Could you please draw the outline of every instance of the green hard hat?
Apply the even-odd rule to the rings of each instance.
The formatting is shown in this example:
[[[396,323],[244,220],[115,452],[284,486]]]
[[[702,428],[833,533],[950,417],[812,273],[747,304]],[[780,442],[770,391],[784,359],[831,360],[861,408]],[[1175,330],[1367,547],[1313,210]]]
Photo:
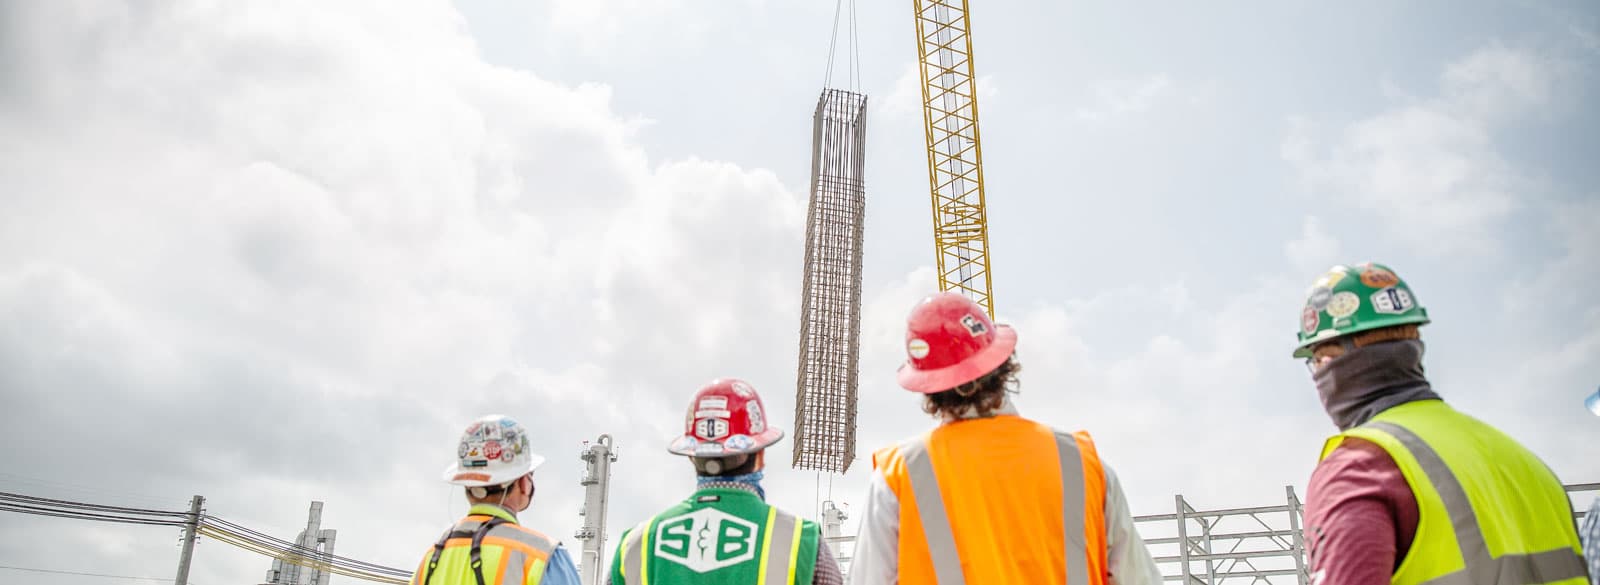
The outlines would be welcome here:
[[[1408,285],[1386,266],[1369,262],[1354,266],[1339,265],[1332,268],[1313,284],[1302,312],[1297,344],[1293,356],[1299,358],[1310,357],[1312,345],[1349,334],[1386,327],[1409,324],[1423,325],[1430,322],[1425,309],[1419,304]]]

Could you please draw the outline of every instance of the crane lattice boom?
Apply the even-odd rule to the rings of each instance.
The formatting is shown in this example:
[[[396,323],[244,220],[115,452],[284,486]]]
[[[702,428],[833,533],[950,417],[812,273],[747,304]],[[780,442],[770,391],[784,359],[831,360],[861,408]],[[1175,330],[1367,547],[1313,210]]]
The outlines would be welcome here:
[[[976,89],[966,0],[914,0],[931,195],[939,286],[941,291],[958,290],[981,305],[992,317],[994,312],[991,281]]]

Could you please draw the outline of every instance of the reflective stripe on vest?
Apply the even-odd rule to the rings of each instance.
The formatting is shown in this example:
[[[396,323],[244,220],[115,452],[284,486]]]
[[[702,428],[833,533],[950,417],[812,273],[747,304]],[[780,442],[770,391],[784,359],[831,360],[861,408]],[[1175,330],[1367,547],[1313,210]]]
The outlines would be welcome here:
[[[1425,581],[1428,585],[1531,585],[1585,577],[1587,572],[1583,559],[1571,549],[1564,548],[1527,554],[1508,554],[1492,558],[1474,510],[1464,488],[1439,454],[1416,434],[1399,425],[1387,422],[1371,422],[1364,426],[1382,431],[1394,437],[1414,456],[1441,499],[1449,516],[1464,564],[1464,569]]]
[[[626,580],[637,576],[639,585],[648,585],[648,561],[649,535],[654,523],[654,517],[637,526],[628,535],[623,544],[622,558],[623,562],[622,574]]]
[[[795,585],[795,579],[800,560],[798,552],[800,548],[803,524],[800,519],[775,507],[769,507],[765,530],[761,539],[761,558],[755,585]],[[621,571],[625,582],[648,585],[651,554],[650,536],[654,529],[656,519],[652,518],[629,532],[622,545],[621,559],[623,566]]]
[[[774,507],[769,510],[763,542],[763,555],[757,579],[758,585],[793,585],[795,575],[797,550],[800,543],[800,531],[802,524],[794,516],[784,513]]]
[[[553,540],[504,519],[496,517],[473,515],[463,520],[446,532],[435,545],[431,555],[425,562],[425,572],[420,575],[421,579],[418,583],[425,585],[431,582],[446,549],[461,545],[449,545],[451,541],[467,540],[469,552],[468,566],[473,574],[473,581],[478,585],[503,584],[511,582],[503,572],[515,567],[524,574],[518,575],[514,582],[520,584],[526,580],[526,574],[530,568],[540,571],[539,577],[533,580],[535,584],[542,580],[542,572],[546,561],[558,545]],[[491,547],[497,545],[491,540],[498,540],[517,545],[522,545],[533,551],[532,555],[518,548],[500,544],[500,562],[497,568],[495,581],[487,579],[483,571],[482,549],[488,540]],[[448,574],[446,581],[453,576]]]
[[[900,449],[906,468],[922,527],[939,585],[964,585],[965,579],[958,550],[926,442],[924,438],[909,442]],[[1062,481],[1067,581],[1069,585],[1089,585],[1085,520],[1083,507],[1086,498],[1081,455],[1073,435],[1057,432],[1055,437],[1058,450]]]

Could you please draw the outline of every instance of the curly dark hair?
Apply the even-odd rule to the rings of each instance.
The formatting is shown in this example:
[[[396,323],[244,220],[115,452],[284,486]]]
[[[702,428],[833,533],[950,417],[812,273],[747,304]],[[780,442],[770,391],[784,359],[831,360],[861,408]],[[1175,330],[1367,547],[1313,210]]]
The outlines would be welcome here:
[[[923,409],[927,414],[942,418],[959,418],[972,408],[980,418],[990,416],[1003,405],[1006,393],[1017,393],[1020,383],[1015,376],[1023,367],[1013,356],[995,369],[973,381],[948,390],[924,396]]]

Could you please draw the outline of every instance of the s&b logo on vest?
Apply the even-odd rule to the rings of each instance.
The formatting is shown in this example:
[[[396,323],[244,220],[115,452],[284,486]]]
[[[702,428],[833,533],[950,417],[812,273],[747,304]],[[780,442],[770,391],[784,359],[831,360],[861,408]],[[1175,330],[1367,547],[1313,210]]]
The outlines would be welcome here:
[[[711,508],[703,508],[686,514],[662,520],[658,523],[654,556],[677,563],[697,573],[704,573],[745,562],[754,558],[757,544],[758,528],[756,524]]]

